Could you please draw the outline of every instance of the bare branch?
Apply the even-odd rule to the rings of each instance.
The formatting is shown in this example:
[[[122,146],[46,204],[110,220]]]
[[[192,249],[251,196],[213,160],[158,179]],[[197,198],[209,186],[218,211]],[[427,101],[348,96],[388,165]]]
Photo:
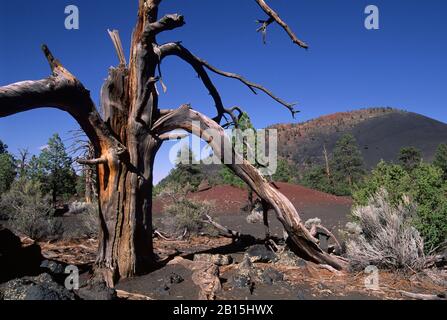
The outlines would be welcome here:
[[[420,300],[443,300],[443,301],[447,300],[446,295],[440,295],[424,294],[408,292],[401,290],[399,290],[400,293],[405,296],[413,299]]]
[[[147,24],[145,28],[145,37],[154,36],[160,33],[168,30],[172,30],[183,26],[185,23],[184,18],[182,15],[174,14],[170,14],[163,17],[159,20],[156,22]]]
[[[165,133],[167,134],[163,134],[158,137],[161,141],[174,140],[180,140],[185,138],[189,136],[189,134],[171,133]]]
[[[205,214],[206,220],[204,220],[204,222],[211,225],[220,231],[221,235],[232,238],[236,239],[241,237],[241,233],[237,231],[232,230],[220,224],[213,220],[211,216],[207,214]]]
[[[270,18],[266,20],[258,20],[257,22],[261,24],[261,25],[257,30],[257,32],[261,32],[263,36],[263,40],[264,44],[266,44],[266,40],[267,30],[268,26],[272,23],[275,22],[273,18]]]
[[[217,109],[220,115],[224,113],[231,113],[223,107],[222,101],[216,89],[210,79],[204,68],[206,68],[215,73],[222,76],[238,80],[248,87],[253,93],[257,94],[256,89],[263,92],[279,103],[287,108],[291,112],[293,117],[299,112],[294,109],[295,104],[286,102],[261,85],[252,82],[237,74],[223,71],[218,69],[202,59],[193,54],[179,43],[168,43],[160,46],[162,60],[165,56],[175,55],[189,63],[198,73],[205,85],[209,90],[215,101]]]
[[[271,24],[274,21],[278,23],[286,32],[295,44],[305,49],[308,49],[308,45],[304,42],[297,38],[297,37],[290,27],[286,24],[274,10],[263,0],[255,0],[265,13],[270,17],[268,20],[264,21],[259,21],[263,23],[263,25],[258,31],[266,30],[267,26]]]
[[[92,159],[78,159],[76,160],[79,164],[84,165],[94,165],[103,164],[107,163],[107,159],[104,157],[100,157],[102,158]]]
[[[45,44],[42,48],[53,72],[53,75],[45,79],[34,81],[26,81],[13,84],[0,88],[0,118],[38,108],[47,107],[53,107],[67,112],[74,117],[94,145],[99,151],[102,145],[106,145],[121,150],[126,150],[113,136],[101,118],[91,98],[88,90],[67,70],[62,65],[57,59],[55,59]]]

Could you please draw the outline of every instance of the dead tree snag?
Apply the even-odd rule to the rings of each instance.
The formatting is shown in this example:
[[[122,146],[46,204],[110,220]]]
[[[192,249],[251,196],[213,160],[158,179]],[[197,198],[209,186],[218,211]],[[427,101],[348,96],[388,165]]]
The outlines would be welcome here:
[[[241,109],[225,107],[218,91],[206,71],[211,71],[220,75],[239,80],[254,92],[260,90],[290,110],[293,116],[296,112],[292,105],[274,95],[271,91],[236,74],[221,71],[195,56],[178,42],[157,45],[157,34],[183,26],[185,22],[181,15],[171,14],[158,19],[158,11],[161,0],[139,0],[138,16],[132,39],[130,58],[126,61],[118,31],[109,31],[119,59],[119,65],[109,70],[109,75],[101,89],[101,116],[94,104],[89,93],[75,76],[65,69],[61,63],[55,59],[47,47],[43,45],[43,50],[52,70],[52,75],[46,79],[16,83],[0,88],[0,118],[40,107],[53,107],[67,112],[76,120],[91,142],[95,152],[94,159],[80,161],[85,164],[97,167],[97,178],[100,215],[100,244],[96,266],[110,287],[120,278],[127,278],[146,271],[154,260],[152,242],[152,197],[154,158],[164,140],[180,138],[169,131],[183,129],[194,134],[198,133],[211,145],[216,155],[223,155],[224,147],[206,136],[206,129],[215,129],[224,137],[221,121],[225,118],[235,124]],[[160,63],[168,56],[177,56],[193,67],[210,93],[216,105],[217,114],[212,120],[185,105],[176,110],[159,110],[156,83],[161,79],[157,73]],[[295,245],[302,254],[313,261],[330,265],[338,269],[343,268],[343,262],[327,254],[320,249],[315,239],[303,225],[296,210],[287,198],[269,184],[252,165],[245,161],[240,165],[233,164],[228,166],[249,185],[260,198],[273,208]],[[262,1],[258,1],[265,12],[291,35],[291,29]],[[198,121],[199,127],[194,129],[192,121]],[[304,47],[300,41],[293,41]],[[231,150],[236,158],[240,156]]]

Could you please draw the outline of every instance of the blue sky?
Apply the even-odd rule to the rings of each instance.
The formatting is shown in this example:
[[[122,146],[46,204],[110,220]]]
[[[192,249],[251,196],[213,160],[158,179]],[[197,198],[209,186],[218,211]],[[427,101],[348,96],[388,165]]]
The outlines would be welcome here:
[[[447,19],[447,1],[443,0],[368,0],[270,0],[270,3],[310,47],[308,51],[296,47],[278,26],[270,26],[266,45],[262,44],[261,36],[255,32],[255,20],[266,17],[253,0],[165,0],[162,5],[160,14],[179,12],[184,15],[187,23],[183,28],[159,36],[159,43],[181,40],[190,50],[221,69],[236,72],[264,85],[288,101],[298,102],[301,112],[294,121],[287,110],[262,94],[255,96],[247,88],[232,80],[212,76],[227,106],[239,105],[249,113],[256,127],[263,127],[275,123],[304,121],[324,114],[375,106],[391,106],[419,113],[446,122],[447,80]],[[0,86],[18,81],[43,78],[49,75],[49,68],[40,50],[41,43],[46,43],[67,68],[83,82],[99,105],[99,90],[110,66],[117,64],[117,59],[111,42],[106,32],[107,28],[119,30],[126,52],[128,52],[131,32],[135,22],[137,1],[73,0],[12,1],[0,0]],[[0,138],[10,146],[10,151],[16,153],[19,148],[29,147],[31,153],[37,153],[53,133],[58,132],[65,139],[69,136],[68,131],[78,127],[68,114],[56,110],[41,109],[0,119]],[[187,102],[211,116],[215,114],[212,101],[191,68],[172,57],[163,64],[163,76],[169,91],[161,96],[160,107],[173,108]],[[364,28],[364,8],[370,4],[377,5],[380,11],[380,30],[369,31]],[[80,11],[80,29],[68,31],[64,27],[65,7],[71,4],[77,5]],[[157,157],[155,175],[156,182],[167,174],[171,166],[167,160],[170,145],[166,144]]]

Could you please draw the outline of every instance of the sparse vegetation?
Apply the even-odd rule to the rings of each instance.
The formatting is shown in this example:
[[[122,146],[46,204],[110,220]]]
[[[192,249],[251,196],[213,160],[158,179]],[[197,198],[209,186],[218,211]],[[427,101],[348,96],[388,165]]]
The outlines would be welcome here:
[[[346,134],[338,140],[332,154],[332,159],[328,160],[327,167],[317,165],[310,168],[304,175],[300,182],[304,185],[324,192],[342,196],[351,195],[354,186],[362,180],[365,174],[363,158],[356,141],[352,135]]]
[[[288,162],[287,160],[279,158],[278,160],[276,172],[272,175],[272,179],[275,181],[280,182],[293,183],[296,179],[296,173],[297,169]]]
[[[204,174],[202,173],[200,164],[192,162],[197,159],[193,152],[188,145],[183,145],[181,150],[178,151],[177,156],[175,168],[171,170],[168,176],[164,179],[155,187],[154,194],[156,196],[164,192],[165,190],[169,193],[168,189],[173,187],[189,185],[189,188],[193,191],[197,190],[198,187],[204,178]]]
[[[164,209],[167,216],[164,220],[164,226],[169,234],[180,235],[186,231],[188,235],[195,235],[203,233],[210,235],[217,235],[217,231],[207,223],[206,215],[210,214],[212,207],[211,203],[204,201],[198,201],[187,198],[188,190],[187,188],[180,189],[178,186],[169,186],[160,196],[170,199],[170,203]]]
[[[402,166],[394,164],[388,164],[382,161],[372,172],[366,180],[354,193],[353,197],[356,205],[364,206],[368,204],[370,198],[376,194],[382,188],[387,190],[390,204],[397,208],[404,195],[408,195],[415,204],[417,213],[412,221],[414,226],[418,229],[424,239],[426,252],[429,252],[447,240],[447,184],[443,177],[443,173],[441,169],[433,165],[421,163],[410,172],[406,171]]]
[[[413,221],[418,215],[417,209],[414,203],[412,203],[409,197],[404,196],[397,206],[392,203],[388,192],[384,189],[381,189],[369,199],[366,205],[355,207],[352,213],[357,223],[361,230],[361,234],[356,234],[348,241],[346,246],[351,268],[355,270],[362,270],[368,266],[373,265],[379,268],[390,269],[404,269],[416,271],[422,269],[425,263],[424,246],[423,238],[413,225]]]
[[[63,233],[62,225],[53,215],[53,210],[49,198],[44,196],[41,191],[41,187],[38,183],[21,179],[14,182],[8,192],[2,195],[1,202],[1,209],[8,214],[9,220],[9,224],[11,228],[33,239],[38,240],[55,237]]]
[[[69,239],[92,238],[97,237],[99,230],[99,220],[98,203],[88,203],[75,201],[69,204],[69,214],[74,215],[80,215],[80,222],[78,226],[74,229],[69,232],[64,232],[64,238]]]

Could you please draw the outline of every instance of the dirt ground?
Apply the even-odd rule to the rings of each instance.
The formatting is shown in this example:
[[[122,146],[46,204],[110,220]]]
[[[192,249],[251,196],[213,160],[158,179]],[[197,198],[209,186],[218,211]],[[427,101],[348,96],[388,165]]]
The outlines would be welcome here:
[[[361,300],[369,299],[392,300],[401,300],[410,299],[404,292],[431,294],[441,294],[446,292],[447,288],[433,282],[424,274],[403,274],[379,271],[379,290],[370,290],[365,287],[366,273],[335,272],[324,269],[312,263],[305,263],[299,266],[282,265],[281,261],[274,263],[253,263],[253,270],[259,274],[267,270],[275,270],[283,274],[283,279],[270,283],[256,282],[253,287],[247,288],[243,287],[239,288],[231,285],[231,279],[237,274],[247,248],[233,244],[231,239],[216,237],[201,237],[193,238],[187,241],[175,241],[155,240],[155,250],[160,260],[160,264],[149,274],[130,279],[120,281],[116,287],[119,293],[128,299],[149,300],[185,300],[198,299],[200,290],[194,279],[193,270],[180,263],[171,263],[180,257],[191,263],[195,254],[207,253],[232,255],[233,264],[218,267],[218,277],[222,287],[216,294],[214,298],[220,300],[313,300],[317,299],[328,300],[338,299]],[[90,266],[94,263],[97,242],[91,239],[67,242],[40,243],[45,257],[72,264],[83,266],[83,270],[89,270],[85,266]]]
[[[240,285],[244,280],[241,271],[246,259],[247,250],[256,244],[264,244],[264,227],[262,223],[250,224],[246,221],[247,213],[240,210],[247,202],[247,193],[240,189],[221,186],[190,195],[199,200],[206,200],[216,203],[213,215],[221,224],[232,229],[254,237],[251,241],[235,243],[232,239],[222,237],[198,236],[182,241],[169,241],[158,238],[154,240],[155,252],[159,262],[150,273],[134,278],[120,281],[116,287],[119,297],[127,299],[147,300],[158,299],[192,300],[209,298],[221,300],[281,300],[348,299],[361,300],[368,299],[395,300],[410,299],[407,293],[431,294],[446,294],[447,286],[438,283],[425,273],[402,274],[383,271],[379,272],[379,287],[372,290],[365,287],[366,273],[335,272],[298,258],[298,263],[292,264],[281,258],[277,261],[255,262],[250,266],[250,282]],[[278,183],[280,189],[295,204],[303,221],[316,217],[320,218],[323,224],[335,234],[346,224],[352,203],[350,199],[326,194],[299,186]],[[95,239],[40,241],[43,256],[48,259],[79,266],[84,278],[87,278],[95,260],[98,243]],[[232,262],[220,265],[193,261],[200,254],[231,257]],[[274,212],[270,212],[270,220],[271,234],[279,238],[283,237],[283,228],[276,218]],[[157,226],[163,218],[162,210],[163,202],[159,198],[155,202],[154,225]],[[63,218],[68,226],[76,227],[82,217]]]
[[[348,221],[348,217],[352,204],[352,199],[345,197],[339,197],[314,190],[298,185],[283,183],[275,183],[279,189],[294,205],[303,221],[317,217],[321,219],[323,225],[336,235],[338,235],[338,230],[344,227]],[[265,232],[262,224],[249,224],[246,220],[247,213],[240,210],[247,205],[248,194],[246,190],[228,186],[217,186],[204,191],[191,194],[190,198],[201,201],[208,201],[212,203],[214,208],[212,214],[221,224],[231,229],[260,238],[264,236]],[[163,207],[169,203],[166,199],[155,199],[154,204],[154,223],[157,227],[163,217]],[[269,211],[269,217],[271,234],[279,237],[283,237],[283,227],[276,218],[274,211]]]

